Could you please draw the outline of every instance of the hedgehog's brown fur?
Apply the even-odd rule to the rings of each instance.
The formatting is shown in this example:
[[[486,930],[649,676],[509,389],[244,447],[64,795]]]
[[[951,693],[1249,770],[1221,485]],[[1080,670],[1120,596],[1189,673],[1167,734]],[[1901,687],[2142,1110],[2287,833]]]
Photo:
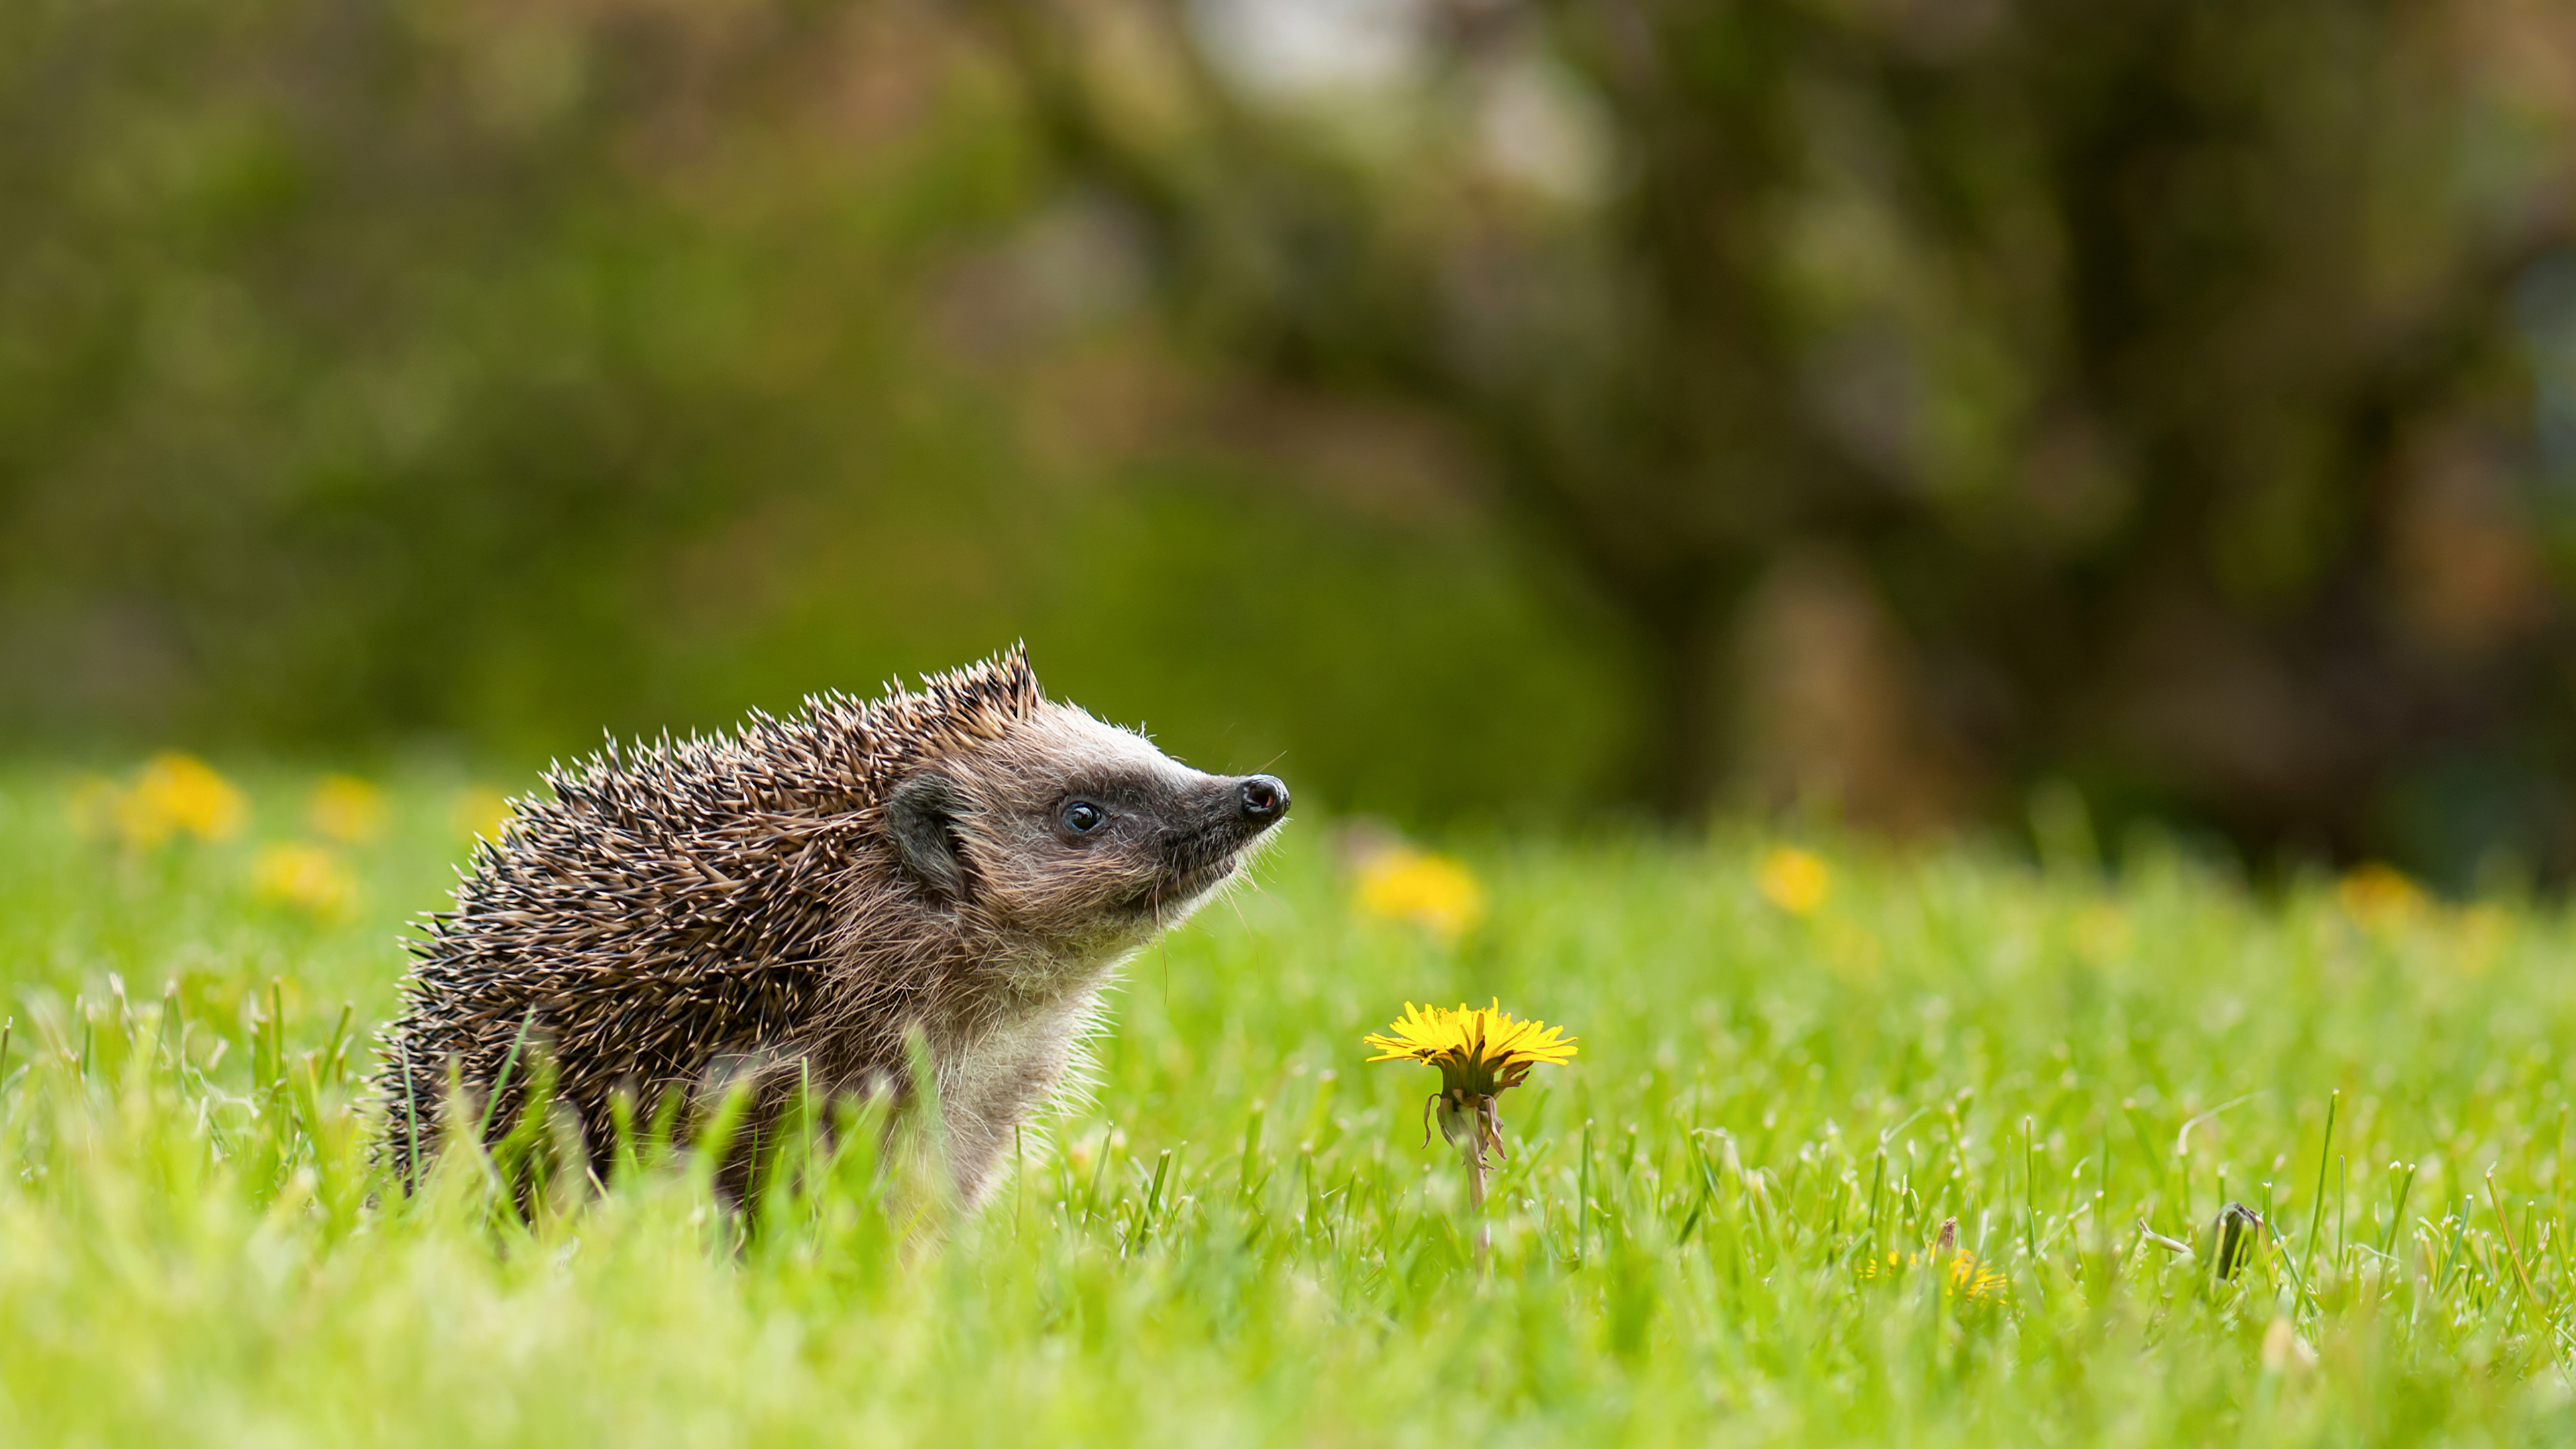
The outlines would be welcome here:
[[[786,721],[759,714],[732,736],[602,753],[545,777],[553,797],[520,801],[499,840],[483,844],[449,911],[427,920],[401,1016],[386,1029],[378,1082],[387,1154],[406,1183],[436,1142],[453,1079],[495,1139],[510,1128],[528,1080],[548,1071],[599,1169],[614,1148],[612,1103],[622,1092],[643,1117],[674,1092],[692,1114],[711,1089],[750,1080],[755,1127],[796,1091],[906,1094],[909,1038],[929,1047],[957,1193],[973,1204],[1016,1126],[1063,1081],[1114,965],[1220,885],[1287,808],[1286,790],[1268,777],[1218,778],[1180,767],[1136,736],[1045,698],[1017,650],[866,703],[826,694]],[[1106,822],[1078,839],[1063,812],[1097,797]]]

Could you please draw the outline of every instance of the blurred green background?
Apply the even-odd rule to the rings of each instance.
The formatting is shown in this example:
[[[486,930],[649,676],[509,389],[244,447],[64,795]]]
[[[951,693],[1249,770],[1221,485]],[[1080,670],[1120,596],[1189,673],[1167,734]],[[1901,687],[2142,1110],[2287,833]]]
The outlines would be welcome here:
[[[1897,833],[1988,827],[2115,841],[2127,821],[2162,820],[2267,861],[2382,857],[2447,883],[2576,868],[2576,227],[2576,16],[2548,0],[2282,0],[2246,11],[2181,0],[1172,0],[522,0],[18,0],[0,46],[0,749],[110,759],[160,745],[360,763],[430,754],[516,771],[619,734],[699,729],[1027,641],[1048,686],[1208,767],[1279,769],[1305,796],[1418,824],[1806,807]]]

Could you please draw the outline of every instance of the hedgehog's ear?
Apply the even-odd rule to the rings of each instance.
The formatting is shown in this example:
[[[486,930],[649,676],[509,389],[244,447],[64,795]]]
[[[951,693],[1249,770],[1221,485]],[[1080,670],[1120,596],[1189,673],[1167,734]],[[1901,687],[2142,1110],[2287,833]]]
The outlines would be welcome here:
[[[928,893],[941,902],[961,901],[966,892],[966,870],[956,826],[963,799],[953,781],[940,774],[927,772],[911,776],[896,787],[887,801],[886,816],[890,834],[902,863]]]

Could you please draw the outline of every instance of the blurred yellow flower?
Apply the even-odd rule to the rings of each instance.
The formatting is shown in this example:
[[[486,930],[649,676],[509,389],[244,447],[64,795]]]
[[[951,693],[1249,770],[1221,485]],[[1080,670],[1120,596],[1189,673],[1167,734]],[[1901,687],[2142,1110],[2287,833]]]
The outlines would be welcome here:
[[[2119,906],[2098,902],[2082,908],[2073,921],[2073,934],[2077,950],[2088,961],[2099,964],[2109,962],[2126,955],[2131,950],[2134,934],[2127,914]]]
[[[1483,921],[1486,898],[1480,883],[1454,858],[1397,845],[1374,855],[1359,866],[1356,903],[1363,914],[1379,918],[1405,920],[1427,927],[1443,939],[1453,941]]]
[[[293,907],[323,918],[345,915],[355,902],[356,882],[346,867],[331,851],[306,843],[279,843],[262,847],[254,863],[252,874],[253,894],[261,901]]]
[[[1824,905],[1831,892],[1830,874],[1824,862],[1812,853],[1795,847],[1781,846],[1767,852],[1758,871],[1757,884],[1763,896],[1779,909],[1801,917],[1812,915]]]
[[[1936,1250],[1930,1253],[1901,1254],[1894,1250],[1888,1251],[1881,1262],[1863,1261],[1857,1268],[1857,1275],[1865,1280],[1894,1275],[1906,1268],[1922,1264],[1927,1258],[1946,1261],[1945,1275],[1951,1292],[1970,1302],[2000,1302],[2008,1295],[2009,1280],[2006,1274],[1963,1249]]]
[[[344,844],[363,844],[381,836],[387,822],[387,804],[382,790],[366,780],[342,773],[325,777],[314,788],[307,802],[307,821],[316,833]]]
[[[512,813],[510,801],[499,791],[488,786],[476,785],[460,791],[451,803],[450,824],[460,834],[487,840],[498,840]]]
[[[2346,873],[2335,887],[2336,900],[2347,916],[2368,927],[2382,929],[2405,924],[2422,914],[2428,903],[2424,891],[2402,872],[2384,863],[2368,862]]]
[[[109,820],[115,833],[131,846],[148,850],[183,832],[211,842],[229,839],[240,832],[248,813],[242,793],[201,760],[185,753],[165,752],[151,757],[130,786],[120,790],[104,782],[86,783],[76,791],[73,804],[76,822],[85,823],[84,814]]]

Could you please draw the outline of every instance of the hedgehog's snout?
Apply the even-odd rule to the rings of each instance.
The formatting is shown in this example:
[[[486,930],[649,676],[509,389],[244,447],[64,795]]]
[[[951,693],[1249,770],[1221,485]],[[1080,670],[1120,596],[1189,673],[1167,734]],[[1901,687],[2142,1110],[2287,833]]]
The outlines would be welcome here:
[[[1162,909],[1174,902],[1191,900],[1228,878],[1242,862],[1245,851],[1280,822],[1290,808],[1290,791],[1278,777],[1263,774],[1240,777],[1199,776],[1192,809],[1172,819],[1161,834],[1157,884],[1135,903],[1138,910]]]
[[[1285,783],[1273,776],[1262,774],[1246,778],[1239,785],[1236,792],[1240,817],[1249,825],[1264,826],[1284,816],[1290,806],[1290,795]]]

